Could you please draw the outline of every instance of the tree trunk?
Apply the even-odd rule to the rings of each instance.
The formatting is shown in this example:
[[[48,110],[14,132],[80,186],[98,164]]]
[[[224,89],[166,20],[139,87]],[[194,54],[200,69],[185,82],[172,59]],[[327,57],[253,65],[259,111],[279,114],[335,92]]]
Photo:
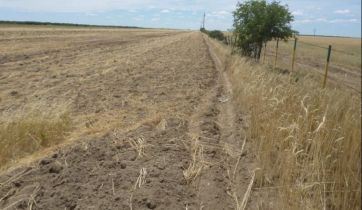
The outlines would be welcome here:
[[[260,60],[262,48],[263,43],[261,41],[259,44],[258,42],[258,47],[257,58],[258,62]]]

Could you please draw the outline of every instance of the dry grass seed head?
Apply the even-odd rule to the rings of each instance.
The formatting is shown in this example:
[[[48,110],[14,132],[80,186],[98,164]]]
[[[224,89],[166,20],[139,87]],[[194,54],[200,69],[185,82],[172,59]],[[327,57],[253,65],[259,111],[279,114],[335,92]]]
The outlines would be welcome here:
[[[198,139],[199,138],[194,138],[193,145],[192,143],[191,150],[191,161],[187,169],[186,168],[183,172],[184,177],[188,183],[191,183],[193,181],[201,174],[202,170],[205,166],[205,164],[203,154],[203,147],[200,143]]]

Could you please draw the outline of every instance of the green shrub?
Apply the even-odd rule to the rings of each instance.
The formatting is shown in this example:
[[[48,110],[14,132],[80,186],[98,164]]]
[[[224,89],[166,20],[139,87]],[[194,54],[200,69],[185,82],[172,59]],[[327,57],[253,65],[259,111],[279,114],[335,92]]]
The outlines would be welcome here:
[[[208,31],[208,35],[212,38],[216,39],[220,41],[224,41],[225,39],[225,37],[222,31],[216,30],[212,30],[214,31]]]

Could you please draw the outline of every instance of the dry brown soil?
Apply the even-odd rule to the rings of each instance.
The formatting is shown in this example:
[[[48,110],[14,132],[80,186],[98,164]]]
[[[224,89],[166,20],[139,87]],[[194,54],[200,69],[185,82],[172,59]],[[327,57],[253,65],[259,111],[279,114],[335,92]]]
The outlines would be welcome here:
[[[252,155],[241,150],[244,141],[243,126],[243,117],[234,113],[231,88],[221,64],[199,32],[166,31],[158,30],[133,30],[34,28],[0,29],[0,112],[15,113],[27,106],[35,105],[52,107],[66,105],[70,111],[74,127],[67,138],[77,140],[56,148],[44,156],[30,163],[12,167],[0,173],[0,209],[185,209],[202,209],[209,210],[236,209],[237,202],[241,202],[250,179],[249,167],[251,163]],[[190,179],[184,172],[194,172]]]

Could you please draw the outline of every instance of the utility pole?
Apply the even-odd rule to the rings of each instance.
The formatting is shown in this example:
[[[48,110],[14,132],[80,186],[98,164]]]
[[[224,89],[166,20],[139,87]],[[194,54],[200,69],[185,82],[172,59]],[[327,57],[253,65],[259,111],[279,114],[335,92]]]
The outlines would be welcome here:
[[[203,20],[202,27],[204,30],[205,28],[205,23],[206,13],[204,12]]]

